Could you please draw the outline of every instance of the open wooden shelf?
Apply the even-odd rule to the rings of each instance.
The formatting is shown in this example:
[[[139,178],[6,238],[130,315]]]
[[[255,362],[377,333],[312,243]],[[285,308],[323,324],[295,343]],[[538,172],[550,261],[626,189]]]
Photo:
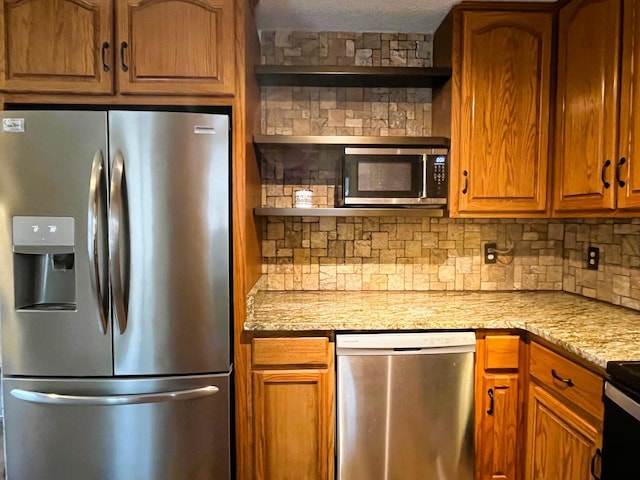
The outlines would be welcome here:
[[[450,144],[450,139],[445,137],[416,137],[382,136],[303,136],[277,135],[254,135],[254,144],[259,145],[307,145],[311,146],[315,145],[340,146],[379,146],[418,147],[445,148],[449,148]]]
[[[260,85],[265,86],[310,86],[361,87],[396,87],[437,88],[443,85],[451,76],[451,69],[439,67],[376,67],[354,66],[291,66],[257,65],[255,69],[255,74]]]
[[[414,208],[358,208],[347,207],[339,208],[273,208],[263,207],[254,209],[255,216],[285,216],[324,217],[328,216],[343,217],[372,216],[395,216],[406,217],[410,216],[433,217],[444,217],[445,210],[441,208],[422,208],[418,207]]]

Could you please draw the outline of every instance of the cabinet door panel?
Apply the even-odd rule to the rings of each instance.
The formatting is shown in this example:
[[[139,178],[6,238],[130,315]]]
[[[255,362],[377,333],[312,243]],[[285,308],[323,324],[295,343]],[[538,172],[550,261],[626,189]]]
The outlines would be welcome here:
[[[255,475],[257,480],[285,480],[290,479],[313,480],[327,480],[333,476],[333,436],[334,428],[333,385],[333,371],[305,369],[282,371],[253,371],[253,384],[255,461]]]
[[[4,67],[0,73],[0,89],[11,92],[39,92],[110,93],[112,89],[113,44],[112,37],[112,6],[110,2],[99,0],[1,0],[0,5],[0,53],[3,57],[0,62]],[[103,45],[106,41],[109,45],[104,50],[103,64]]]
[[[119,88],[122,93],[177,94],[233,94],[234,57],[233,53],[234,39],[233,0],[118,0],[118,48],[122,55],[118,66],[119,78]]]
[[[623,56],[621,80],[620,119],[620,141],[618,163],[624,158],[624,163],[619,165],[620,179],[624,184],[618,184],[618,208],[640,209],[640,76],[638,70],[640,66],[640,21],[640,0],[624,0],[623,39]]]
[[[482,386],[482,404],[483,408],[481,430],[479,434],[479,455],[482,460],[480,480],[516,480],[516,476],[518,405],[518,374],[486,374],[483,379]]]
[[[559,20],[559,39],[557,113],[555,211],[607,210],[615,208],[614,174],[616,162],[618,65],[620,57],[620,28],[621,0],[574,0],[561,10]]]
[[[573,480],[591,480],[590,464],[597,447],[601,445],[601,433],[597,428],[575,413],[561,402],[538,386],[532,385],[529,391],[528,435],[527,452],[526,480],[548,480],[552,479]]]
[[[461,97],[462,107],[460,139],[459,178],[467,192],[459,192],[459,212],[544,212],[546,207],[551,53],[552,39],[552,16],[546,13],[486,12],[465,12],[463,18]]]

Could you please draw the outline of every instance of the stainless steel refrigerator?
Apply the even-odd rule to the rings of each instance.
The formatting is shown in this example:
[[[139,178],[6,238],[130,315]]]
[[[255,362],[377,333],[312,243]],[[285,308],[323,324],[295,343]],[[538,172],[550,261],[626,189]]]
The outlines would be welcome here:
[[[4,111],[0,136],[0,303],[7,473],[9,480],[129,480],[224,479],[230,477],[230,269],[229,120],[226,115],[137,111]]]

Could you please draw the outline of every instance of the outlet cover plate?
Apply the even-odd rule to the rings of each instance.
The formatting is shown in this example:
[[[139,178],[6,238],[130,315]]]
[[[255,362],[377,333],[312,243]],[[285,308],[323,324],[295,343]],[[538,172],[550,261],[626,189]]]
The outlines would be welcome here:
[[[493,264],[497,263],[497,255],[495,252],[497,245],[496,243],[486,243],[484,246],[484,263],[487,264]],[[490,250],[494,250],[492,252],[488,251]]]
[[[587,269],[592,270],[598,270],[599,262],[599,248],[589,246],[587,252]]]

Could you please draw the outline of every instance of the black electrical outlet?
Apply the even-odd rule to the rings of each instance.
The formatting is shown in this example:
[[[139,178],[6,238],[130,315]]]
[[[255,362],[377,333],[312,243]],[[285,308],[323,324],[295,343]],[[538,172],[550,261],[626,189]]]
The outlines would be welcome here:
[[[497,254],[495,251],[497,247],[497,243],[486,243],[484,246],[484,264],[495,264],[497,261]]]
[[[587,269],[594,270],[598,270],[599,262],[599,247],[588,247],[587,254]]]

